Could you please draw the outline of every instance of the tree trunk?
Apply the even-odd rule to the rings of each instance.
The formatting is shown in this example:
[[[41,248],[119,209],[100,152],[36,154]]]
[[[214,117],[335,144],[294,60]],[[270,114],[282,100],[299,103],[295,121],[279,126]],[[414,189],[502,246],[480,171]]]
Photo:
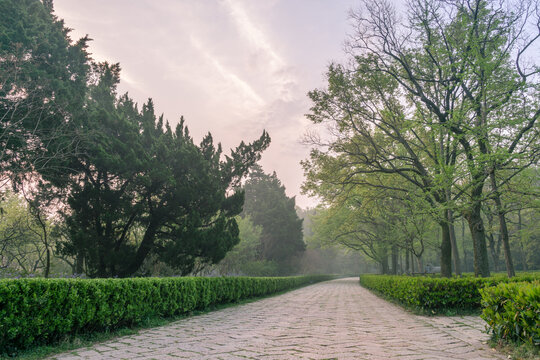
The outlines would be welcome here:
[[[100,241],[99,240],[97,245],[98,249],[98,258],[97,277],[99,278],[103,278],[110,277],[112,274],[107,273],[107,263],[106,265],[107,252],[105,248],[105,243],[104,236],[101,236],[101,240]]]
[[[423,264],[422,256],[418,256],[417,258],[418,272],[420,273],[424,273],[425,271]]]
[[[441,277],[451,277],[452,271],[452,247],[450,238],[450,234],[449,225],[447,221],[441,221],[440,225],[442,233],[441,250],[441,259],[440,263],[441,267]]]
[[[463,255],[464,271],[468,271],[469,267],[467,253],[465,246],[465,222],[462,216],[461,221],[461,235],[463,251]]]
[[[389,272],[388,260],[388,256],[386,255],[385,254],[382,258],[381,263],[382,270],[382,274],[388,274]]]
[[[148,255],[152,249],[154,245],[154,241],[156,233],[158,229],[157,224],[151,223],[147,227],[140,245],[135,256],[132,262],[126,266],[123,270],[119,271],[119,277],[127,277],[133,275],[141,266]]]
[[[490,207],[487,206],[488,211],[485,212],[488,222],[488,227],[489,231],[486,231],[486,236],[488,243],[488,247],[492,258],[493,264],[492,268],[496,271],[499,271],[500,266],[500,250],[501,238],[500,233],[496,243],[495,240],[493,228],[494,228],[493,221],[493,214]]]
[[[497,185],[494,171],[492,171],[490,175],[491,184],[493,189],[494,195],[494,199],[496,206],[499,221],[500,229],[500,233],[502,238],[507,274],[509,278],[515,276],[515,272],[511,254],[509,240],[509,235],[505,215]]]
[[[84,270],[84,259],[80,252],[76,255],[74,266],[74,270],[76,275],[79,275],[83,274]]]
[[[50,269],[50,250],[47,246],[46,251],[46,261],[44,273],[44,277],[47,278],[49,277]]]
[[[468,222],[473,243],[474,263],[474,268],[475,276],[488,277],[490,276],[489,263],[487,253],[487,249],[485,235],[485,230],[481,214],[481,204],[478,200],[472,206],[469,213],[466,214],[466,218]]]
[[[461,276],[462,272],[461,267],[459,254],[457,244],[454,226],[454,219],[452,210],[447,210],[447,219],[448,223],[450,240],[452,249],[452,254],[454,269],[456,275]]]
[[[48,236],[47,229],[44,222],[39,217],[39,221],[41,225],[43,233],[43,242],[45,246],[46,252],[46,260],[44,272],[44,278],[48,278],[50,273],[51,259],[51,253],[48,241]]]
[[[500,270],[499,269],[499,259],[493,235],[490,231],[488,237],[487,235],[488,242],[488,246],[491,254],[493,265],[493,269],[496,271]]]
[[[391,258],[392,266],[391,270],[393,275],[397,275],[398,271],[397,271],[398,266],[397,261],[398,263],[398,258],[397,249],[396,245],[392,245],[391,250]]]
[[[410,267],[410,263],[409,256],[410,258],[410,253],[409,249],[406,249],[405,252],[405,271],[408,275],[410,273],[409,269]]]
[[[518,209],[518,229],[520,250],[522,262],[522,268],[524,271],[528,271],[528,267],[526,261],[522,235],[522,224],[521,209]]]

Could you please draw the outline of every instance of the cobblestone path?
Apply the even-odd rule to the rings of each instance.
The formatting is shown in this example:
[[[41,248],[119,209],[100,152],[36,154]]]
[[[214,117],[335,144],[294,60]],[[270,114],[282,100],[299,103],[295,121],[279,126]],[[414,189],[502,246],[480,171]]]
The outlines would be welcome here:
[[[162,327],[141,331],[136,335],[123,337],[53,357],[60,360],[83,359],[411,359],[506,359],[502,355],[489,348],[485,342],[489,337],[482,332],[484,325],[481,319],[473,316],[455,317],[428,317],[413,315],[392,304],[381,299],[359,286],[357,277],[316,284],[273,297],[250,303],[180,320]]]

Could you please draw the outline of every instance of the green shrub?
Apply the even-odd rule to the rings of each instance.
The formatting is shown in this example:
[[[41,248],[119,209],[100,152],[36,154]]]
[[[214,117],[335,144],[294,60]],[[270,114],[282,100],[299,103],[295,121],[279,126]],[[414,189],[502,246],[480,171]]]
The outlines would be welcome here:
[[[480,290],[482,298],[482,305],[484,308],[481,316],[487,323],[495,339],[500,339],[515,342],[523,342],[535,345],[540,347],[540,281],[535,282],[509,283],[502,283],[496,286],[488,287]]]
[[[154,317],[169,317],[204,309],[211,305],[234,302],[243,299],[267,295],[314,282],[328,280],[332,276],[314,275],[305,276],[270,278],[233,277],[227,278],[142,278],[120,279],[6,279],[0,280],[0,353],[11,353],[34,345],[52,343],[67,335],[86,332],[99,331],[137,324],[146,319]]]
[[[452,309],[457,311],[479,309],[481,305],[481,296],[479,290],[487,286],[492,286],[501,282],[530,281],[540,278],[540,274],[523,274],[511,279],[501,276],[486,278],[465,277],[461,278],[442,278],[381,275],[360,275],[360,281],[361,285],[399,302],[409,307],[424,311],[435,312]]]

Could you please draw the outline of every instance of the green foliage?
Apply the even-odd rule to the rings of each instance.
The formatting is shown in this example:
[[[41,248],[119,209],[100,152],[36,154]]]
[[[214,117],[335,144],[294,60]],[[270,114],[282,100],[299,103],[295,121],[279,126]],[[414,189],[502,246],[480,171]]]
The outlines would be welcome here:
[[[264,260],[256,260],[248,262],[242,265],[242,269],[245,274],[249,274],[249,276],[274,276],[281,273],[285,272],[281,266],[276,261]]]
[[[86,87],[88,64],[86,45],[88,38],[84,38],[73,44],[68,35],[69,31],[60,20],[53,15],[52,2],[35,0],[7,0],[0,2],[0,146],[2,150],[0,157],[0,170],[3,176],[9,176],[13,179],[21,176],[26,172],[35,170],[46,171],[51,165],[50,160],[71,153],[76,142],[75,132],[67,132],[66,125],[73,114],[82,108]]]
[[[503,275],[486,278],[465,277],[459,278],[439,278],[381,275],[360,275],[360,281],[361,285],[412,308],[433,313],[448,309],[461,310],[471,310],[480,308],[482,299],[480,290],[487,286],[492,286],[501,283],[523,281],[532,281],[540,279],[540,273],[525,273],[510,279]]]
[[[46,251],[46,247],[44,243],[44,231],[31,214],[25,200],[12,192],[2,193],[3,198],[0,204],[0,268],[5,273],[13,273],[23,275],[35,274],[42,271],[45,266]],[[49,230],[50,226],[49,222],[43,222],[46,228],[45,231]]]
[[[232,250],[228,252],[224,259],[217,265],[213,268],[221,275],[269,276],[274,276],[280,273],[280,267],[278,263],[274,261],[261,259],[261,241],[262,227],[254,225],[249,215],[243,218],[239,216],[235,218],[239,227],[239,233],[240,241]]]
[[[306,250],[302,255],[300,260],[301,268],[301,273],[310,274],[354,274],[370,272],[375,270],[373,264],[369,264],[367,259],[360,252],[351,250],[342,245],[331,242],[328,237],[324,236],[321,227],[321,221],[326,215],[327,211],[321,206],[305,209],[297,208],[298,216],[303,219],[303,224],[304,240],[306,244]]]
[[[206,278],[142,278],[120,279],[38,279],[0,280],[0,353],[14,353],[18,349],[28,348],[33,345],[52,343],[70,334],[99,331],[137,324],[145,319],[153,317],[168,317],[206,308],[211,305],[234,302],[243,299],[271,294],[318,281],[330,280],[332,276],[320,275],[273,278],[226,277]]]
[[[516,342],[523,342],[535,345],[540,347],[540,281],[533,282],[504,283],[482,289],[480,291],[483,309],[481,317],[487,322],[495,339],[499,339]]]
[[[251,144],[242,143],[228,156],[224,156],[220,144],[214,144],[211,134],[206,135],[199,145],[195,143],[182,119],[174,130],[162,117],[156,117],[152,100],[144,104],[141,111],[127,95],[117,97],[116,90],[120,75],[119,65],[94,64],[93,70],[96,80],[90,87],[84,115],[80,124],[87,136],[79,147],[84,150],[71,158],[68,168],[73,170],[58,179],[48,178],[55,186],[52,193],[59,193],[58,187],[70,189],[65,200],[68,205],[63,213],[69,238],[62,244],[61,252],[76,259],[81,266],[77,272],[84,272],[93,277],[131,276],[139,270],[147,257],[151,256],[175,269],[177,274],[187,275],[201,264],[214,264],[223,258],[228,250],[238,243],[238,227],[234,217],[241,212],[244,198],[242,191],[234,191],[247,171],[260,157],[261,152],[269,145],[270,139],[266,132]]]
[[[292,271],[291,260],[305,250],[305,245],[303,240],[302,221],[298,216],[295,209],[295,199],[287,197],[284,187],[275,173],[271,175],[265,174],[260,167],[255,167],[250,173],[244,187],[245,197],[243,216],[249,216],[253,223],[262,228],[259,252],[260,256],[259,260],[264,260],[278,263],[282,270],[281,274]]]
[[[317,214],[312,218],[314,234],[308,238],[309,244],[318,243],[323,246],[338,245],[354,250],[377,263],[383,274],[398,273],[398,268],[395,255],[391,265],[388,260],[394,248],[394,255],[397,247],[406,254],[417,259],[426,258],[426,252],[434,253],[439,250],[440,246],[434,226],[435,224],[429,215],[422,214],[418,208],[405,199],[401,199],[388,192],[375,191],[370,186],[349,191],[344,199],[335,201],[330,206],[317,208]],[[410,272],[412,268],[405,266],[403,271]]]
[[[156,117],[151,99],[140,108],[126,95],[119,97],[115,89],[120,80],[120,64],[91,63],[86,50],[87,37],[73,44],[62,21],[53,15],[52,0],[8,0],[0,2],[0,123],[0,177],[9,177],[18,185],[27,177],[32,177],[32,199],[60,210],[65,222],[61,233],[66,236],[59,249],[61,254],[73,260],[75,271],[94,277],[129,276],[137,272],[147,257],[153,257],[175,269],[178,274],[189,274],[197,265],[217,263],[238,241],[238,227],[234,217],[242,211],[244,196],[241,190],[236,191],[250,167],[260,159],[261,152],[268,147],[270,139],[265,130],[260,138],[248,144],[242,142],[227,156],[208,133],[198,145],[191,138],[182,118],[174,129],[161,117]],[[51,252],[47,246],[47,260]]]
[[[364,1],[360,9],[352,14],[356,31],[351,39],[348,65],[330,64],[327,74],[327,87],[309,92],[313,105],[308,117],[314,124],[321,124],[322,134],[308,137],[315,147],[303,165],[306,176],[304,191],[319,196],[330,205],[356,188],[394,189],[401,196],[424,206],[424,214],[435,213],[434,219],[441,227],[441,274],[450,277],[452,252],[457,255],[450,228],[452,212],[468,221],[474,253],[474,268],[477,275],[490,276],[482,212],[482,207],[490,200],[495,202],[508,272],[512,276],[513,270],[504,216],[512,208],[501,194],[506,192],[512,178],[528,167],[537,164],[539,108],[539,69],[537,61],[529,62],[524,58],[539,59],[532,54],[540,38],[538,27],[523,26],[536,19],[535,2],[522,2],[511,9],[496,1],[477,1],[471,2],[436,0],[407,2],[405,10],[399,11],[390,0]],[[522,187],[517,186],[507,190],[521,192]],[[413,195],[403,184],[414,187]],[[459,270],[457,258],[453,268]]]

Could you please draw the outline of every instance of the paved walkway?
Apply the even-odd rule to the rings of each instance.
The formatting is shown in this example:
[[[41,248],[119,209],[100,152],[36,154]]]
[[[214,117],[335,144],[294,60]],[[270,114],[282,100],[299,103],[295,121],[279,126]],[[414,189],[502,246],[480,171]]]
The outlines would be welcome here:
[[[484,325],[481,319],[473,316],[457,317],[426,317],[413,315],[392,304],[381,299],[359,286],[357,277],[321,283],[295,290],[282,295],[181,320],[162,327],[141,331],[136,335],[123,337],[87,348],[52,357],[60,360],[83,359],[321,359],[504,359],[506,358],[485,345],[488,336],[482,332]]]

